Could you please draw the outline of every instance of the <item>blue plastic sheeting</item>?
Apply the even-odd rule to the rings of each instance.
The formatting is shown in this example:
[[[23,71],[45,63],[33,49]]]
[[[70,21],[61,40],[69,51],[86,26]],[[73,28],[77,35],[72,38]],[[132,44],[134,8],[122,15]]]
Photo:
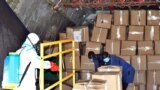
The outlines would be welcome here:
[[[0,0],[0,86],[2,82],[3,72],[3,66],[4,60],[7,54],[12,51],[16,51],[21,45],[25,39],[29,32],[23,24],[16,15],[5,1],[6,0]]]

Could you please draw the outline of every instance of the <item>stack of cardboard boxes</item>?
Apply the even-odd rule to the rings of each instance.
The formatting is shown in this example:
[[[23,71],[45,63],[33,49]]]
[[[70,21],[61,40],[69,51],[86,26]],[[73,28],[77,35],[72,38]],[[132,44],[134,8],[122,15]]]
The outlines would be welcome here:
[[[148,90],[152,90],[152,89],[156,90],[160,90],[157,88],[159,88],[160,82],[160,67],[159,69],[160,63],[159,64],[160,58],[159,60],[160,56],[157,55],[153,56],[155,55],[151,55],[149,56],[148,57],[148,67],[147,78],[148,82],[147,80],[147,86]]]
[[[158,90],[159,90],[160,83],[159,81],[160,75],[157,74],[160,74],[159,72],[160,68],[159,69],[160,63],[159,65],[160,57],[158,51],[159,53],[160,49],[159,46],[157,46],[159,42],[160,38],[159,39],[160,35],[160,31],[159,27],[160,23],[159,11],[155,10],[150,10],[146,13],[148,14],[147,21],[147,25],[148,25],[150,26],[146,26],[146,34],[145,39],[148,40],[152,41],[154,42],[154,46],[155,52],[154,50],[154,55],[148,55],[148,59],[147,66],[148,64],[147,80],[147,90],[153,90],[151,89]],[[148,33],[148,37],[147,36]],[[148,32],[147,31],[148,29]]]
[[[136,71],[135,76],[134,82],[137,90],[151,90],[157,88],[159,88],[160,82],[159,83],[160,73],[160,39],[160,27],[159,29],[160,21],[160,11],[156,10],[130,10],[132,11],[124,10],[116,10],[111,14],[107,14],[101,13],[97,15],[97,19],[93,29],[91,34],[93,35],[89,36],[89,30],[87,26],[75,27],[69,27],[66,29],[66,33],[60,33],[60,39],[74,39],[76,43],[76,70],[82,71],[81,72],[81,79],[84,80],[89,80],[91,79],[91,75],[95,70],[94,63],[89,60],[87,55],[89,51],[93,51],[97,54],[98,54],[103,50],[109,52],[110,54],[114,54],[124,59],[129,63],[132,64]],[[71,68],[71,59],[71,55],[65,55],[65,66],[67,69]],[[64,45],[64,49],[70,48],[72,46],[70,45]],[[68,62],[69,57],[70,59]]]
[[[98,68],[98,72],[97,72],[93,74],[92,73],[92,77],[91,80],[83,82],[84,83],[80,82],[76,83],[76,84],[73,88],[73,90],[122,90],[122,83],[121,78],[122,80],[121,75],[122,77],[121,71],[121,67],[113,66],[103,66]],[[94,80],[94,84],[93,82]],[[102,83],[99,83],[100,82]]]
[[[129,29],[128,36],[128,40],[136,42],[135,43],[135,51],[134,55],[131,56],[131,63],[133,67],[134,67],[136,71],[135,73],[134,84],[136,85],[136,89],[139,90],[146,90],[146,71],[147,69],[146,64],[147,62],[146,63],[147,58],[146,60],[146,55],[149,54],[147,50],[145,52],[144,48],[148,46],[146,46],[149,42],[149,46],[151,43],[152,50],[153,52],[153,47],[152,42],[148,41],[144,41],[145,30],[146,20],[146,11],[144,10],[133,10],[132,9],[131,14],[130,20],[131,18]]]
[[[128,61],[130,56],[131,63],[135,69],[136,71],[134,81],[137,90],[158,90],[159,83],[155,81],[157,80],[154,78],[159,71],[158,71],[159,69],[157,65],[156,67],[158,68],[154,68],[156,63],[156,66],[160,60],[160,58],[158,55],[159,48],[157,48],[157,45],[160,39],[159,32],[160,34],[159,24],[160,26],[159,21],[160,15],[158,10],[133,10],[129,11],[130,15],[129,17],[130,23],[124,25],[128,25],[127,27],[126,38],[127,36],[126,40],[122,40],[121,43],[121,57],[125,59],[128,57]],[[118,25],[122,25],[122,21],[128,19],[128,15],[127,18],[121,19],[124,17],[119,17],[121,24]],[[119,11],[120,13],[121,14],[128,11]],[[113,13],[116,14],[117,14],[117,10]],[[156,61],[154,63],[154,60],[158,60]],[[151,65],[151,62],[153,66],[149,66]],[[160,78],[160,77],[157,76],[157,78]],[[155,75],[153,74],[154,72],[155,74]],[[113,18],[116,19],[115,17]],[[125,33],[124,30],[123,32]],[[118,33],[117,36],[118,38]],[[115,16],[117,15],[113,15]],[[114,54],[116,54],[115,52]],[[152,62],[153,60],[153,64]],[[111,34],[112,36],[112,33]]]

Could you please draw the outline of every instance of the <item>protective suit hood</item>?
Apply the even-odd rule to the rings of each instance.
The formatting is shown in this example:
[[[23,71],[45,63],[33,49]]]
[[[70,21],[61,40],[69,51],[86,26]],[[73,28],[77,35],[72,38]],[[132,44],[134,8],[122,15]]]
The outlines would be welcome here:
[[[22,47],[27,46],[34,47],[34,45],[36,45],[39,41],[40,40],[37,34],[33,33],[30,33],[27,37],[27,38],[23,44]]]

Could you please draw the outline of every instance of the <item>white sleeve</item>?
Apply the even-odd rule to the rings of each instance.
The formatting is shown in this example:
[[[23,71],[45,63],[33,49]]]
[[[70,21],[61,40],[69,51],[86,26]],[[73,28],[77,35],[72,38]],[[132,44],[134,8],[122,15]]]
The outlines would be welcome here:
[[[34,51],[36,50],[29,50],[28,53],[28,58],[31,62],[32,65],[36,68],[40,68],[41,63],[40,59],[41,60],[40,56],[38,56],[36,52]],[[51,67],[50,62],[48,61],[44,61],[44,69],[50,69]]]

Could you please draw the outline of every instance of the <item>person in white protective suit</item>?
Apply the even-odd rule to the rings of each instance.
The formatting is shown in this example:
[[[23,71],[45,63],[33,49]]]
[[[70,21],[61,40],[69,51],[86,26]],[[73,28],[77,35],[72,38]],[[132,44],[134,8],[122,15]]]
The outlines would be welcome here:
[[[35,47],[34,49],[34,45],[36,45],[40,40],[37,34],[33,33],[30,33],[27,37],[21,48],[18,51],[17,49],[17,53],[20,53],[20,79],[21,79],[23,72],[24,74],[25,69],[29,63],[30,61],[31,63],[25,76],[24,77],[24,78],[21,83],[21,85],[17,88],[15,89],[18,90],[36,90],[36,84],[35,86],[36,79],[35,74],[36,76],[36,70],[34,69],[39,68],[40,68],[40,56],[38,56]],[[58,69],[58,65],[57,65],[53,62],[48,61],[44,61],[44,68],[47,69],[51,69],[51,71],[58,71],[59,67]]]

